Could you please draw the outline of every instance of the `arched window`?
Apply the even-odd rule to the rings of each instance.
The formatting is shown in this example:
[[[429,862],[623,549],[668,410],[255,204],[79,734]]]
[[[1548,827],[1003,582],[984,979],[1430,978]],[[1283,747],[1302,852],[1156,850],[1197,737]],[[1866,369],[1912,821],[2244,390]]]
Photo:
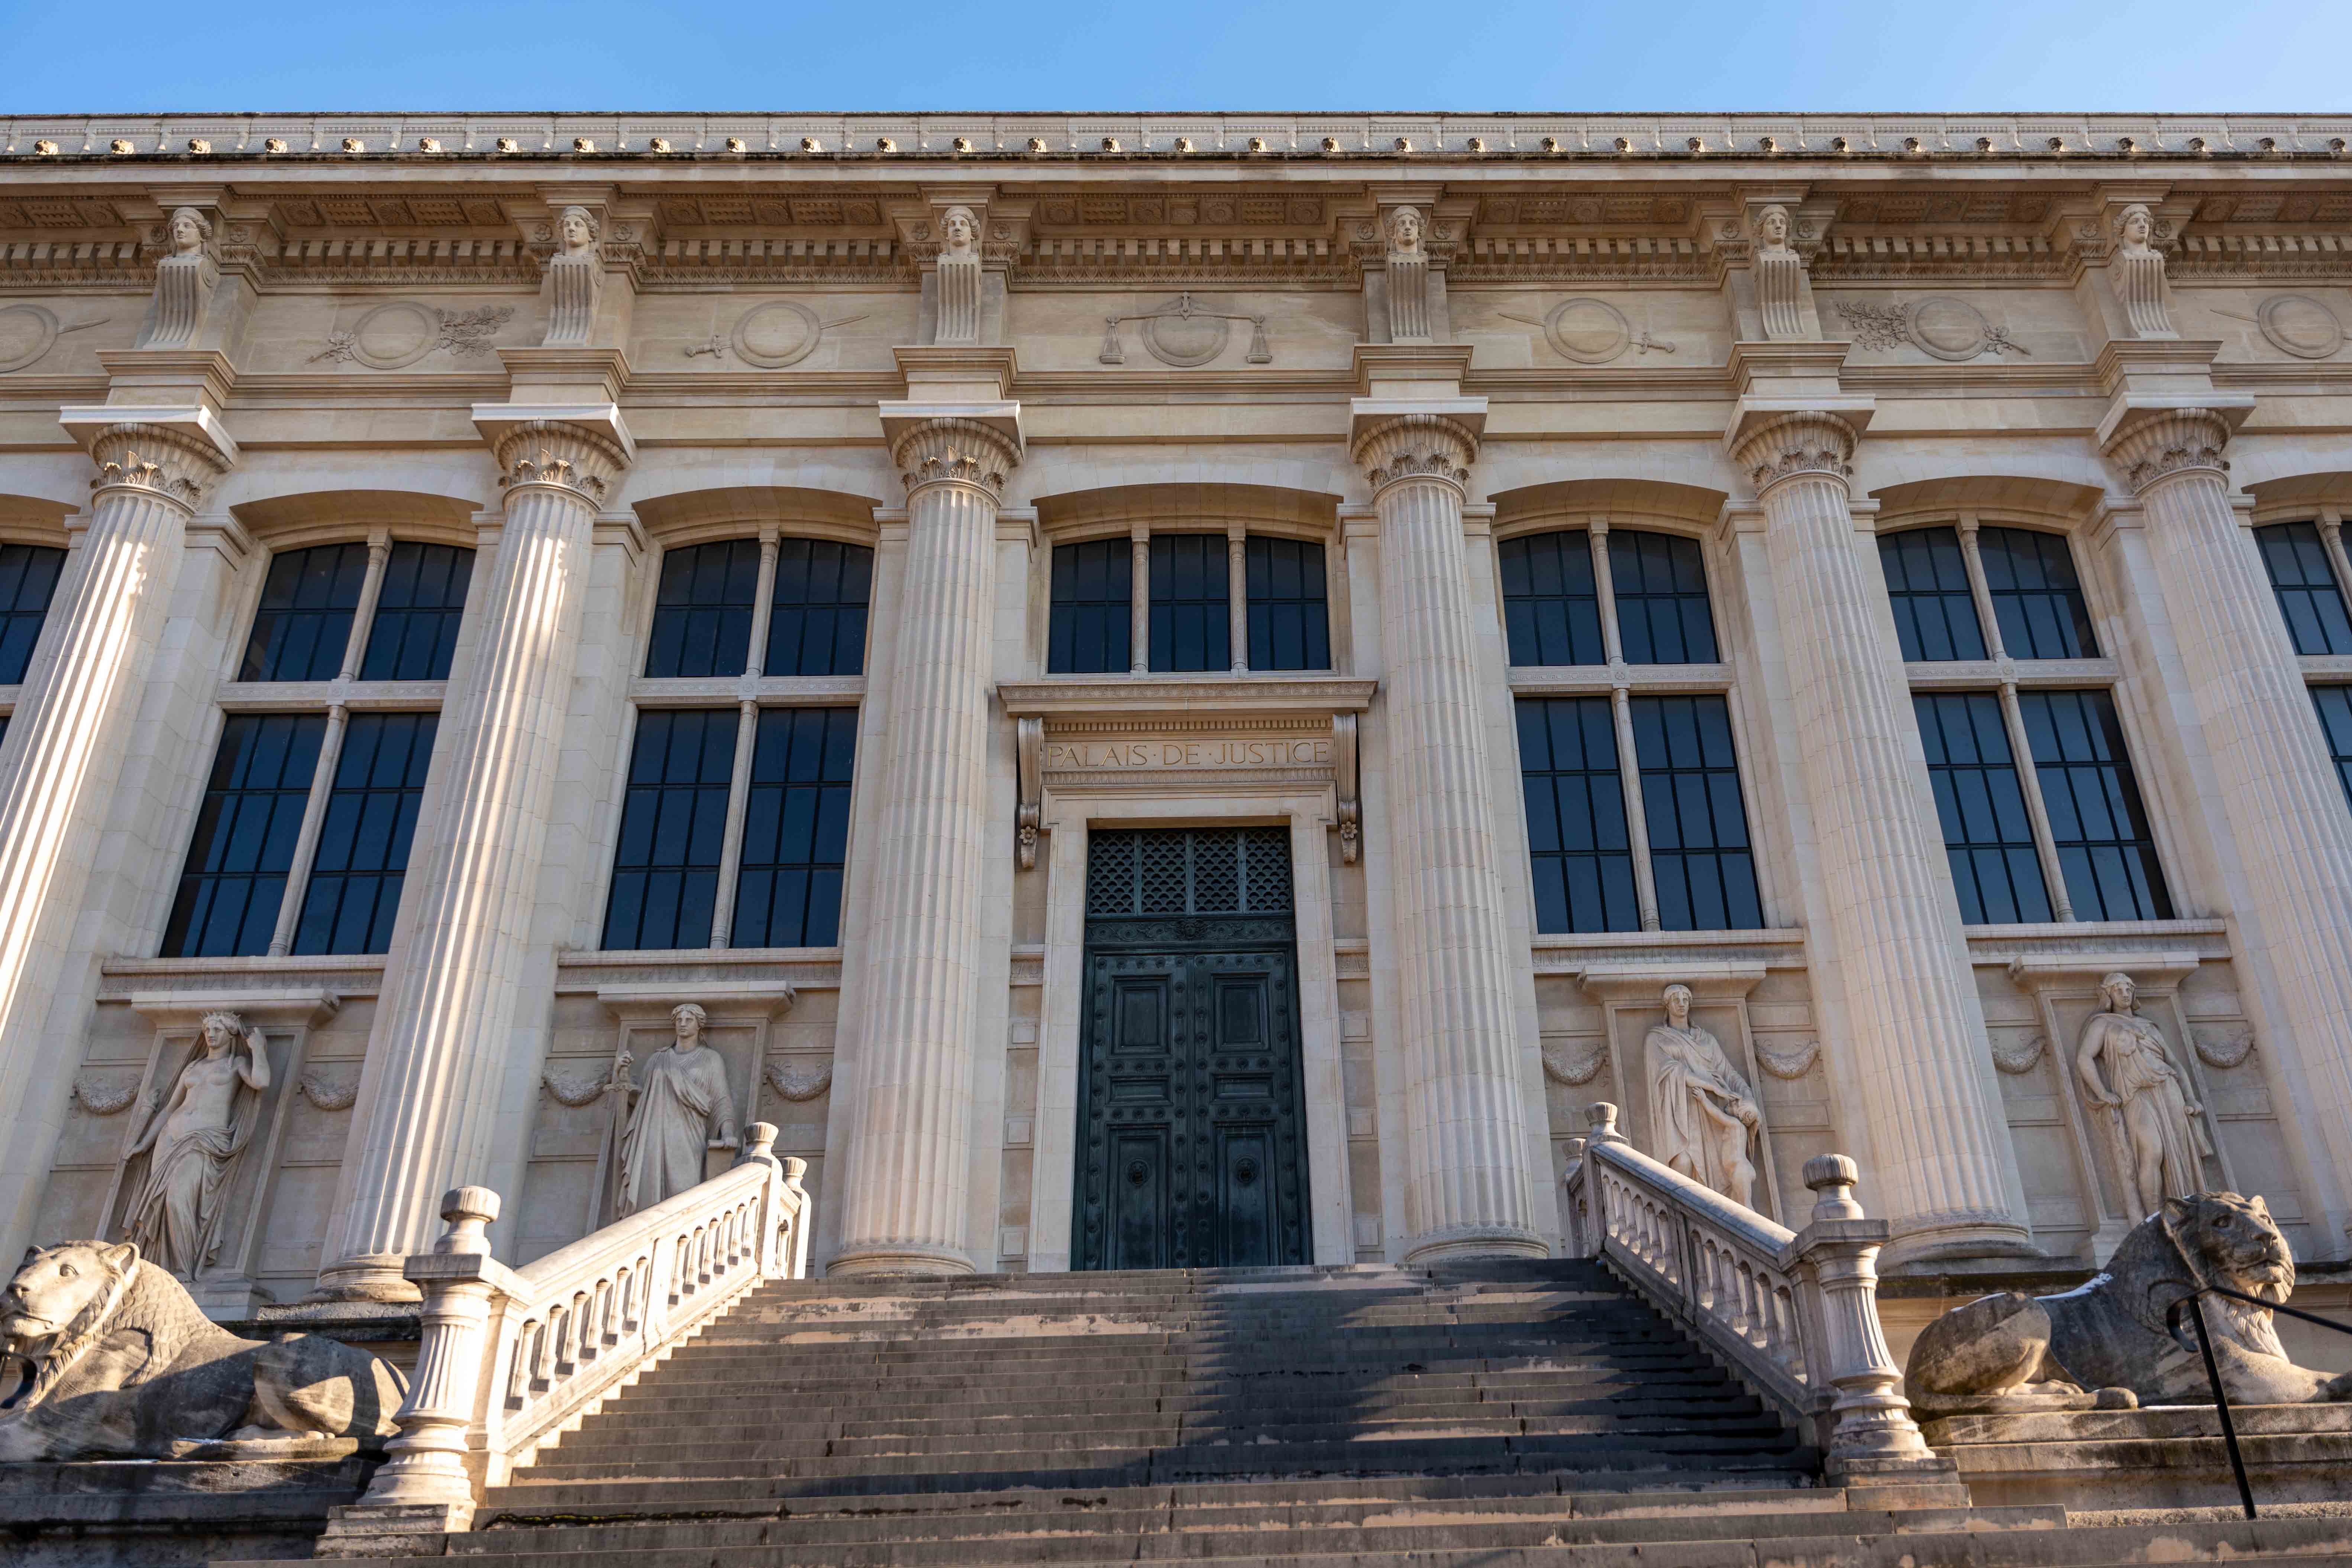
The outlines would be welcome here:
[[[0,686],[19,684],[23,681],[67,556],[65,550],[22,543],[0,543]]]
[[[1702,552],[1696,541],[1674,534],[1614,527],[1593,531],[1578,529],[1517,536],[1497,546],[1510,663],[1515,666],[1574,666],[1607,663],[1606,628],[1613,610],[1622,660],[1635,665],[1712,663],[1719,659]],[[1596,531],[1605,538],[1605,573],[1591,548]]]
[[[354,542],[279,552],[272,556],[238,677],[247,681],[314,681],[333,679],[340,674],[370,565],[367,544]]]

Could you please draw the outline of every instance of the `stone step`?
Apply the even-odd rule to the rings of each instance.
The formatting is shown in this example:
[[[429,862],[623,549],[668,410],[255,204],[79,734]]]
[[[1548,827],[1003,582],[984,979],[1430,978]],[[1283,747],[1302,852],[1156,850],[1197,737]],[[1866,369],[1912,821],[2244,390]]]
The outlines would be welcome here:
[[[1525,1381],[1499,1385],[1393,1387],[1368,1395],[1359,1386],[1300,1380],[1295,1384],[1249,1386],[1245,1397],[1251,1409],[1326,1410],[1339,1415],[1452,1411],[1526,1415],[1612,1410],[1645,1404],[1663,1408],[1755,1407],[1755,1399],[1717,1373],[1683,1377]],[[851,1388],[820,1393],[797,1384],[779,1394],[771,1409],[781,1416],[788,1410],[854,1411],[864,1408],[870,1396],[888,1392],[887,1409],[917,1419],[953,1415],[1000,1419],[1015,1413],[1076,1420],[1127,1414],[1217,1413],[1236,1407],[1236,1395],[1181,1382],[1157,1390],[1121,1384],[1107,1393],[1078,1387],[1041,1395],[1030,1390],[911,1392],[889,1380],[872,1380]],[[740,1417],[758,1405],[748,1403],[736,1384],[725,1391],[688,1394],[632,1388],[604,1405],[639,1425]]]
[[[1285,1352],[1284,1342],[1256,1336],[1218,1343],[1150,1343],[1138,1337],[1106,1335],[1034,1342],[1016,1339],[922,1343],[887,1342],[868,1345],[698,1345],[691,1364],[705,1370],[768,1365],[785,1356],[843,1368],[877,1367],[910,1370],[974,1364],[1008,1369],[1083,1356],[1094,1366],[1131,1367],[1386,1365],[1419,1360],[1489,1360],[1533,1357],[1635,1355],[1654,1358],[1690,1357],[1697,1352],[1686,1339],[1670,1331],[1603,1334],[1580,1331],[1576,1333],[1433,1334],[1392,1343],[1364,1342],[1340,1330],[1341,1342],[1304,1344]]]

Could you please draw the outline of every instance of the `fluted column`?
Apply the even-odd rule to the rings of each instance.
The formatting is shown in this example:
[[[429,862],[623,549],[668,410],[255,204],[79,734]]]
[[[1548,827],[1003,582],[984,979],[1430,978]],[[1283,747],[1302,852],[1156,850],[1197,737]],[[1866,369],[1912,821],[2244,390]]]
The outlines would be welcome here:
[[[415,1290],[401,1275],[402,1259],[431,1244],[442,1195],[485,1170],[505,1048],[511,1036],[575,659],[595,518],[628,456],[609,434],[572,424],[531,420],[501,430],[496,449],[505,490],[503,527],[480,615],[482,632],[469,681],[443,726],[452,742],[436,786],[431,836],[417,846],[407,879],[414,915],[404,948],[385,977],[360,1094],[358,1131],[341,1172],[336,1208],[342,1221],[320,1286],[330,1296],[415,1300]]]
[[[68,848],[74,821],[119,763],[181,559],[184,530],[209,486],[227,469],[223,454],[195,437],[152,425],[127,422],[102,427],[88,442],[98,467],[89,521],[70,573],[48,616],[55,628],[54,655],[39,667],[9,729],[19,761],[0,789],[0,1105],[23,1105],[37,1065],[64,1071],[53,1059],[57,1042],[41,1039],[57,963],[41,963],[44,919],[71,920],[81,900]]]
[[[2025,1248],[2030,1240],[2007,1195],[2005,1133],[1973,1001],[1972,979],[1944,873],[1944,852],[1932,815],[1922,812],[1912,771],[1919,745],[1907,693],[1880,637],[1874,580],[1856,541],[1847,479],[1855,431],[1836,414],[1806,411],[1773,417],[1738,442],[1735,457],[1760,496],[1773,584],[1787,631],[1788,672],[1827,930],[1816,937],[1815,984],[1837,987],[1850,1036],[1841,1069],[1851,1074],[1868,1117],[1874,1167],[1868,1171],[1903,1256]]]
[[[986,808],[991,624],[996,517],[1004,479],[1020,459],[1014,442],[987,424],[944,416],[913,426],[898,437],[894,453],[908,492],[908,542],[898,630],[880,831],[866,877],[874,897],[856,1106],[842,1192],[845,1244],[829,1273],[968,1273],[966,1208]]]
[[[2342,1183],[2352,1183],[2352,823],[2301,671],[2262,568],[2230,502],[2222,455],[2229,426],[2214,410],[2185,408],[2150,411],[2125,420],[2105,446],[2108,456],[2143,501],[2148,549],[2210,763],[2242,889],[2235,921],[2249,961],[2269,971],[2286,1031],[2281,1052],[2297,1064],[2310,1091],[2306,1125],[2321,1130]],[[2327,1205],[2340,1210],[2347,1201],[2340,1187]]]
[[[1394,868],[1406,1116],[1407,1262],[1454,1254],[1546,1253],[1533,1219],[1534,1179],[1527,1163],[1511,974],[1513,960],[1496,845],[1464,542],[1464,489],[1477,446],[1470,428],[1437,414],[1405,414],[1363,431],[1353,455],[1369,474],[1381,531],[1381,620],[1393,821],[1389,837]]]

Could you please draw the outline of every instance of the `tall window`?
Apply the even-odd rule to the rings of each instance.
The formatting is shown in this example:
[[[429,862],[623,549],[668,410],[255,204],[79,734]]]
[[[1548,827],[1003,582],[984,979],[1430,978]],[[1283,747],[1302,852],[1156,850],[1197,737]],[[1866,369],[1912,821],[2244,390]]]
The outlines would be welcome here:
[[[224,731],[163,945],[166,957],[385,952],[390,944],[437,727],[438,693],[430,685],[447,679],[475,561],[470,549],[378,536],[370,541],[279,552],[271,559],[236,679],[223,688]],[[287,714],[282,682],[325,683],[319,710]]]
[[[2326,743],[2348,799],[2352,799],[2352,687],[2338,685],[2316,685],[2310,689],[2319,714]],[[0,739],[5,739],[5,728],[0,728]]]
[[[2105,690],[2036,690],[2021,694],[2021,703],[2056,849],[2075,910],[2084,918],[2105,920],[2170,919],[2173,911],[2112,698]]]
[[[773,677],[856,676],[863,673],[874,552],[869,547],[831,541],[787,537],[778,540],[763,675]]]
[[[1764,920],[1730,723],[1729,674],[1654,668],[1718,663],[1703,553],[1694,540],[1596,521],[1589,527],[1519,535],[1497,545],[1538,926],[1540,931],[1757,929]]]
[[[1958,531],[1952,528],[1926,528],[1883,535],[1879,539],[1880,554],[1904,658],[1907,662],[1981,660],[1987,654]]]
[[[2305,657],[2352,653],[2352,627],[2329,548],[2318,523],[2300,521],[2260,527],[2253,533],[2296,652]]]
[[[245,955],[268,952],[278,920],[328,720],[322,714],[239,714],[228,717],[198,814],[194,837],[166,930],[164,952],[171,956],[197,957]]]
[[[1053,552],[1047,671],[1051,673],[1101,673],[1129,670],[1131,667],[1131,544],[1124,537],[1059,545]]]
[[[645,672],[647,678],[736,676],[746,670],[761,565],[761,546],[757,540],[744,539],[667,550],[663,556]]]
[[[278,553],[271,558],[238,679],[249,681],[314,681],[333,679],[341,673],[353,620],[369,571],[369,547],[352,542]]]
[[[1229,548],[1223,534],[1154,534],[1150,546],[1150,669],[1177,672],[1223,670],[1231,668]]]
[[[65,550],[27,544],[0,543],[0,687],[22,683],[64,564]]]
[[[1269,536],[1250,536],[1245,544],[1245,583],[1248,632],[1247,664],[1254,670],[1319,670],[1331,668],[1324,547],[1317,542]]]
[[[1718,658],[1702,552],[1696,541],[1672,534],[1598,526],[1515,537],[1502,542],[1497,549],[1510,663],[1516,667],[1598,665],[1615,658],[1630,665],[1714,663]],[[1591,547],[1596,533],[1604,540],[1605,574]],[[1614,616],[1617,649],[1606,643],[1611,610]]]
[[[1602,696],[1557,699],[1520,698],[1516,704],[1533,867],[1538,931],[1554,932],[1638,930],[1642,925],[1611,701]]]
[[[2170,918],[2171,905],[2110,691],[2084,683],[2113,677],[2099,658],[2089,610],[2065,534],[1983,525],[1965,513],[1958,523],[1883,533],[1878,543],[1902,650],[1915,686],[1915,707],[1958,902],[1965,924]],[[1936,665],[2008,658],[2040,661],[1979,689],[1957,689],[1960,672],[1938,672]]]

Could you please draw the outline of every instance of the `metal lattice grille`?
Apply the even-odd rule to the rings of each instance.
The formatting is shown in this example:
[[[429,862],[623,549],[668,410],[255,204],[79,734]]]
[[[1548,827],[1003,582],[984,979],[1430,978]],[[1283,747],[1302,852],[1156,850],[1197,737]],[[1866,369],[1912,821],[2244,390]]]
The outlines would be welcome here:
[[[1090,836],[1087,912],[1096,917],[1288,913],[1293,904],[1288,832],[1276,826],[1215,829],[1151,829],[1096,832]]]

